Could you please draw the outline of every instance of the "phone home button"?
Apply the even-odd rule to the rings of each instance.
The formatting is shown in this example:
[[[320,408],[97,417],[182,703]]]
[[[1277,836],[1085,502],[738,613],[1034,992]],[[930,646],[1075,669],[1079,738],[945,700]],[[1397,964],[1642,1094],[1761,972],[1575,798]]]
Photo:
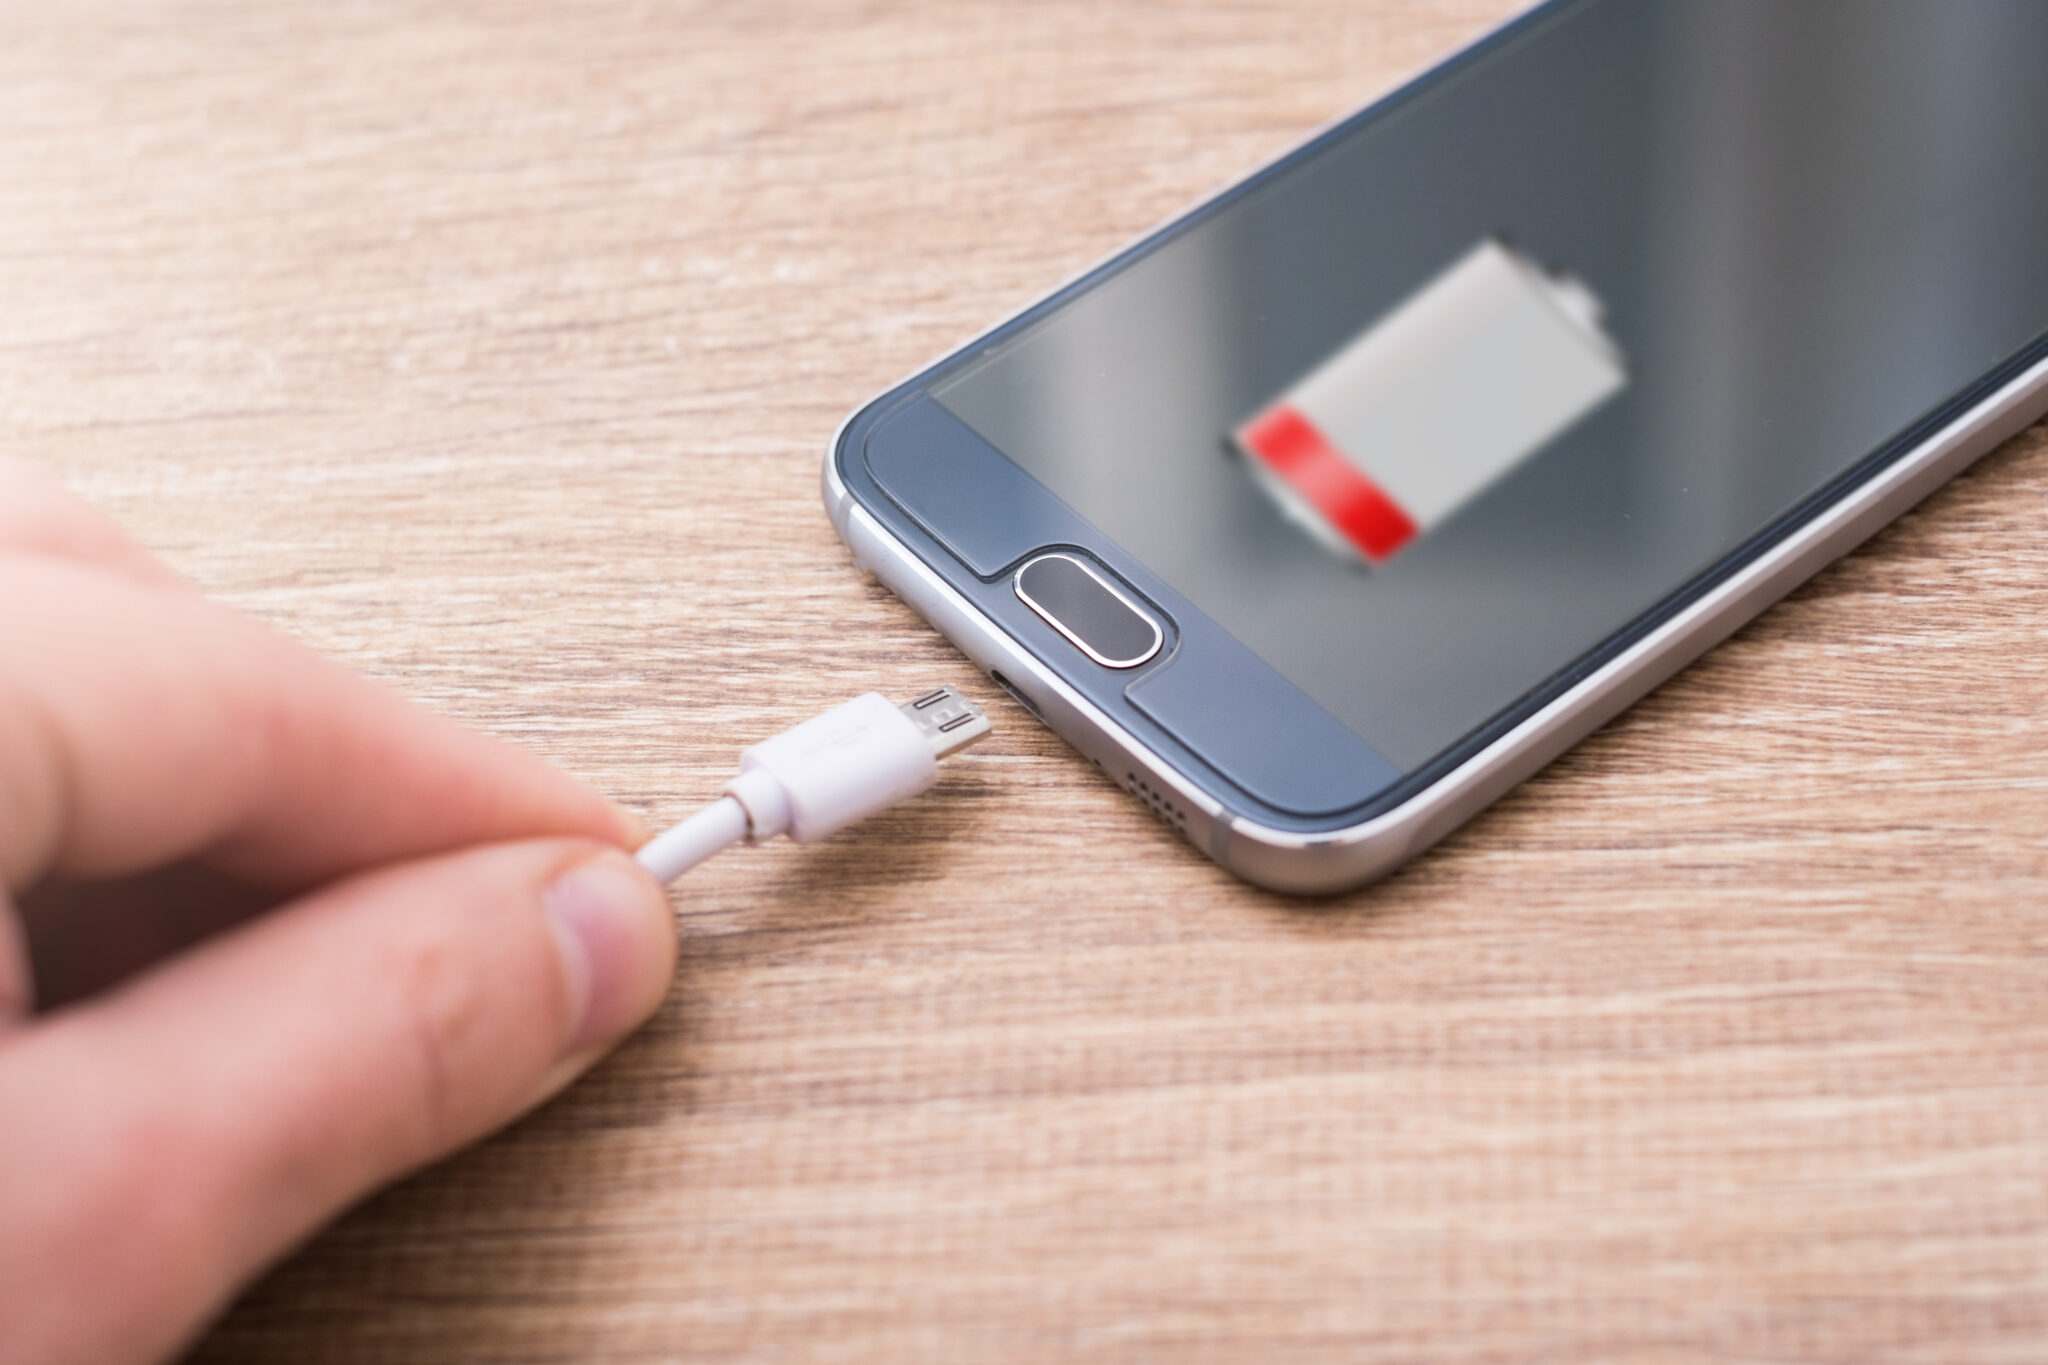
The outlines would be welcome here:
[[[1018,598],[1097,664],[1114,669],[1136,668],[1156,656],[1164,642],[1164,633],[1157,620],[1109,582],[1104,575],[1075,554],[1056,552],[1037,556],[1019,569],[1012,582]]]

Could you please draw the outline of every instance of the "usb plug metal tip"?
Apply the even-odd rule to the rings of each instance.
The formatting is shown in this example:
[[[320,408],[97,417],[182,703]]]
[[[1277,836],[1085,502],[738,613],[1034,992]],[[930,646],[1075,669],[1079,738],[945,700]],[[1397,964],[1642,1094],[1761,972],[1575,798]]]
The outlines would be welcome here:
[[[927,738],[935,759],[944,759],[988,736],[992,728],[984,714],[954,689],[942,686],[899,706],[900,712],[912,721]]]

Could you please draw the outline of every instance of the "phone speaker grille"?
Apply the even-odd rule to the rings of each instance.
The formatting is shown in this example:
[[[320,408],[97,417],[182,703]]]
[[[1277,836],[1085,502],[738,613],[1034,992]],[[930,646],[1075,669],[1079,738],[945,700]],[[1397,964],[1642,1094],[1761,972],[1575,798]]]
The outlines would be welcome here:
[[[1145,803],[1163,822],[1184,836],[1188,835],[1187,818],[1184,810],[1167,796],[1151,787],[1150,783],[1134,772],[1126,772],[1126,788]]]

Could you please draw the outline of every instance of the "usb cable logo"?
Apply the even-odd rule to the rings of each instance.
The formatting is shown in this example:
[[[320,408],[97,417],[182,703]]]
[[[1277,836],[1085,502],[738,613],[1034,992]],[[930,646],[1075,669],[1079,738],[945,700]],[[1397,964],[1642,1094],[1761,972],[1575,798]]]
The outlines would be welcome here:
[[[1251,473],[1290,517],[1337,552],[1382,565],[1627,386],[1626,360],[1603,328],[1604,309],[1590,289],[1574,278],[1551,273],[1497,240],[1487,239],[1366,330],[1232,435]]]

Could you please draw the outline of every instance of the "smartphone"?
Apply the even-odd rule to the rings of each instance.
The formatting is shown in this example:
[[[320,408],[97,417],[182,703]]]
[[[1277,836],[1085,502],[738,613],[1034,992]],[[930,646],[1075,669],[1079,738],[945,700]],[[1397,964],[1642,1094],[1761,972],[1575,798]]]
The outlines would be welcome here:
[[[1225,869],[1279,891],[1324,894],[1362,884],[1414,856],[2048,408],[2048,3],[2024,0],[1556,0],[1525,12],[1407,85],[1338,122],[856,410],[829,445],[824,500],[856,563],[910,603],[1017,699]]]

